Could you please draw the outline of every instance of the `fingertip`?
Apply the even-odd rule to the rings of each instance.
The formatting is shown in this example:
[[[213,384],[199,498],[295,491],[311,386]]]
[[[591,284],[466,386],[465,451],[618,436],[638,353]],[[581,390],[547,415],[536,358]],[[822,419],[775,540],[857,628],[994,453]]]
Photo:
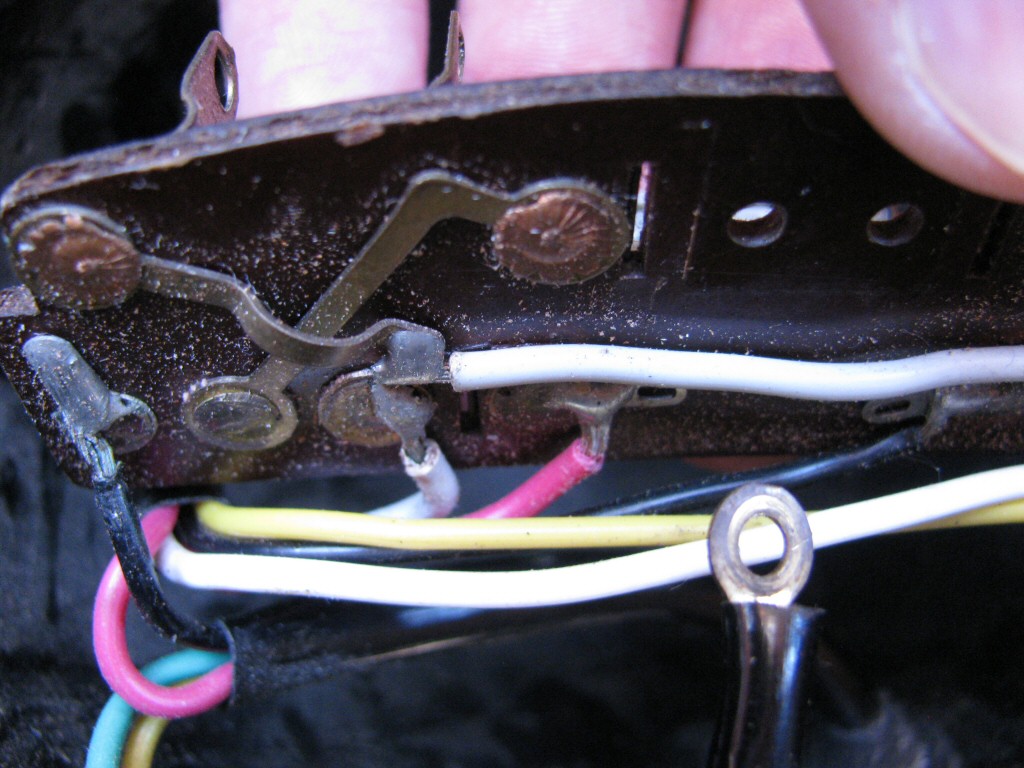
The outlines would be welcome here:
[[[563,0],[557,3],[538,0],[460,0],[459,7],[466,48],[464,80],[474,82],[597,72],[657,69],[675,67],[685,0]]]
[[[782,69],[804,71],[826,71],[831,69],[831,63],[808,18],[798,0],[773,0],[767,3],[762,0],[692,0],[694,5],[691,14],[690,28],[683,58],[683,65],[694,68],[752,69]]]
[[[386,94],[415,90],[425,85],[429,19],[427,0],[261,0],[220,0],[221,29],[236,52],[239,82],[239,117],[249,117]]]

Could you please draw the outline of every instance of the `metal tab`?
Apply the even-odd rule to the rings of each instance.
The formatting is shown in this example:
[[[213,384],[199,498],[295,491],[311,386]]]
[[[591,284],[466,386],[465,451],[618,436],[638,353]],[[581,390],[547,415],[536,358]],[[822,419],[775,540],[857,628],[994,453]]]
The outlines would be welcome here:
[[[68,436],[87,460],[93,453],[86,446],[87,439],[99,436],[105,437],[117,452],[129,452],[140,448],[152,439],[157,427],[156,417],[146,403],[130,395],[111,391],[93,369],[89,366],[70,342],[57,336],[37,335],[29,339],[22,347],[23,356],[57,406],[57,414]]]

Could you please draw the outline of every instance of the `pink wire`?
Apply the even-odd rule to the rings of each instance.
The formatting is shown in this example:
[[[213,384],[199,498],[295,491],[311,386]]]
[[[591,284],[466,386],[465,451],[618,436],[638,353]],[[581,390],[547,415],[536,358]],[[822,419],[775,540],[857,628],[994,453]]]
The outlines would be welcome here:
[[[578,438],[569,446],[520,486],[499,500],[464,517],[473,518],[498,519],[530,517],[536,516],[558,498],[587,478],[597,473],[603,467],[604,455],[594,456],[586,452],[582,439]]]
[[[152,683],[141,674],[130,657],[125,630],[125,623],[130,594],[116,556],[110,562],[101,580],[94,603],[93,630],[94,650],[101,673],[112,690],[119,695],[134,709],[146,715],[174,719],[196,715],[217,706],[231,695],[233,682],[233,663],[226,662],[190,683],[180,686],[168,687]],[[150,512],[141,523],[151,551],[156,552],[173,529],[179,513],[175,507],[161,507]]]

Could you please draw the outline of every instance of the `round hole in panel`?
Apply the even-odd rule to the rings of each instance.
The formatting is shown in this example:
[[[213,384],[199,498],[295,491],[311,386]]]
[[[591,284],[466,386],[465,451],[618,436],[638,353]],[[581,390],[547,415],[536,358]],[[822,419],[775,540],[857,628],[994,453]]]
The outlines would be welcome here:
[[[759,248],[769,245],[779,239],[785,230],[788,218],[786,210],[783,206],[770,202],[760,201],[746,205],[733,213],[727,225],[727,234],[735,244],[748,248]]]
[[[907,202],[900,202],[885,206],[877,211],[870,219],[867,225],[867,237],[873,243],[888,247],[893,247],[905,244],[914,239],[922,229],[924,222],[924,214],[918,206]]]

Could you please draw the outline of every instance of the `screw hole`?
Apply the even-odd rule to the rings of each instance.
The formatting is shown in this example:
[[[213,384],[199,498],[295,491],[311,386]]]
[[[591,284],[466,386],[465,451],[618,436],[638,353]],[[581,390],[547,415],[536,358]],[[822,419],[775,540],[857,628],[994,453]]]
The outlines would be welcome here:
[[[727,234],[734,243],[743,247],[756,248],[767,246],[780,238],[787,224],[788,216],[784,207],[775,203],[760,201],[744,206],[733,213],[727,225]]]
[[[216,86],[222,109],[226,112],[230,112],[234,103],[235,95],[235,84],[233,79],[230,74],[230,68],[223,52],[218,51],[215,57],[214,64],[214,74]]]
[[[870,219],[867,226],[867,235],[869,240],[876,244],[888,247],[893,247],[905,244],[914,239],[922,229],[924,222],[924,215],[920,208],[912,203],[902,202],[885,206],[878,210]]]

